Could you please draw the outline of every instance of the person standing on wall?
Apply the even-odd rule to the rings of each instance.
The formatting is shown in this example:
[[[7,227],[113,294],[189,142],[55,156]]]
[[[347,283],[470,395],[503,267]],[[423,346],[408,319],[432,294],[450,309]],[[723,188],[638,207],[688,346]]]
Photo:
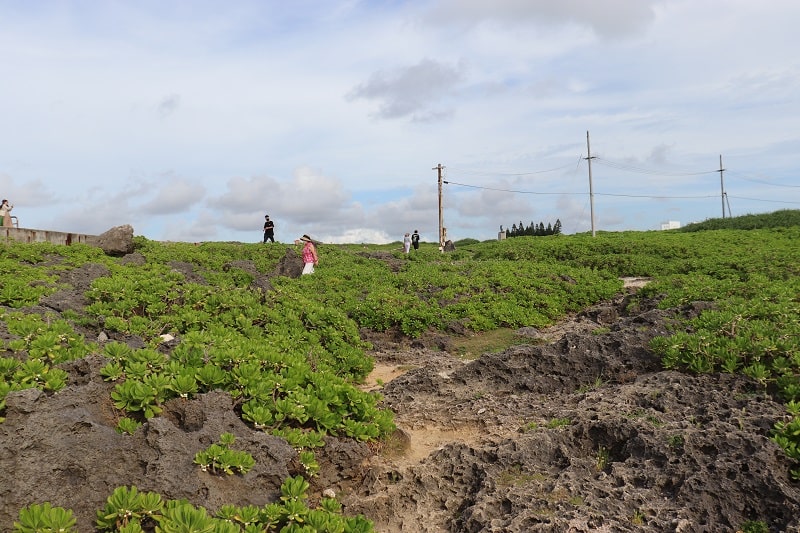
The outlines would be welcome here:
[[[301,238],[294,242],[298,243],[303,242],[304,244],[302,251],[302,257],[304,265],[302,275],[313,274],[315,270],[314,268],[318,263],[318,256],[316,248],[311,238],[305,233]]]
[[[275,242],[274,235],[274,223],[270,219],[269,215],[265,215],[265,220],[263,228],[264,234],[263,239],[263,243],[267,243],[268,241]]]
[[[3,199],[0,205],[0,225],[7,227],[12,227],[12,222],[10,213],[13,208],[13,204],[12,206],[7,199]]]
[[[411,242],[414,249],[417,250],[419,249],[420,236],[418,232],[418,230],[414,230],[413,234],[411,236]]]

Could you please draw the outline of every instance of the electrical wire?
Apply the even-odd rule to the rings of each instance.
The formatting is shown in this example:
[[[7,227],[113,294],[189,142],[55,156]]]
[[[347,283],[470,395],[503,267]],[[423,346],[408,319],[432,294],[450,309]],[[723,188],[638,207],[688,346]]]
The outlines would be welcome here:
[[[744,200],[764,202],[777,203],[797,205],[800,205],[800,202],[791,201],[777,200],[761,199],[745,197],[735,196],[730,196],[730,198],[740,199]]]
[[[715,198],[719,196],[719,194],[704,195],[692,196],[683,196],[641,195],[622,194],[606,193],[599,193],[595,192],[594,195],[597,196],[624,197],[637,198],[660,199],[694,199],[711,198]]]
[[[762,184],[770,186],[792,188],[800,188],[800,185],[795,185],[775,183],[757,179],[753,178],[746,177],[742,174],[734,171],[728,171],[728,175],[732,175],[738,179],[745,181]]]
[[[608,160],[594,155],[592,159],[604,165],[620,170],[637,173],[660,176],[691,176],[715,174],[721,171],[716,170],[697,172],[667,172],[653,170]],[[475,185],[447,180],[443,180],[444,184],[489,191],[513,193],[518,194],[547,195],[586,196],[590,193],[560,192],[547,192],[498,188]],[[594,196],[619,197],[653,199],[696,199],[715,198],[720,196],[716,193],[707,195],[682,195],[678,196],[666,195],[645,195],[602,193],[594,192]],[[547,170],[518,173],[504,173],[473,171],[452,168],[460,173],[465,174],[492,176],[524,176],[556,171],[572,166],[572,164],[567,165]],[[755,179],[742,177],[740,173],[737,177],[744,180],[774,186],[794,188],[800,188],[800,185],[777,184]],[[800,204],[800,202],[762,199],[736,196],[730,196],[735,199],[790,204]],[[582,161],[587,159],[581,155],[574,170],[577,171]],[[738,173],[731,171],[726,171],[730,174],[737,175]]]
[[[491,171],[476,171],[466,170],[454,167],[450,167],[450,168],[463,174],[490,176],[504,176],[506,177],[523,176],[540,174],[558,171],[566,168],[570,168],[572,165],[571,163],[566,165],[561,166],[550,169],[517,173],[507,173]],[[579,163],[582,156],[578,156],[578,162]]]
[[[631,172],[651,175],[668,176],[688,176],[712,174],[719,172],[719,170],[694,172],[667,172],[641,168],[635,166],[617,162],[614,162],[597,156],[593,156],[593,160],[598,163],[620,170]]]
[[[473,185],[443,180],[444,184],[456,185],[464,187],[486,190],[501,192],[524,194],[545,195],[560,195],[558,194],[567,195],[575,194],[577,193],[559,192],[543,192],[527,191],[508,189],[493,188],[489,187]]]
[[[443,180],[444,184],[456,185],[464,187],[501,192],[524,194],[543,195],[561,195],[582,196],[587,195],[590,193],[561,192],[541,192],[494,188],[467,184]],[[690,199],[713,198],[719,196],[715,194],[710,195],[692,196],[666,196],[618,194],[610,193],[594,193],[595,196],[625,197],[636,198],[665,199]]]

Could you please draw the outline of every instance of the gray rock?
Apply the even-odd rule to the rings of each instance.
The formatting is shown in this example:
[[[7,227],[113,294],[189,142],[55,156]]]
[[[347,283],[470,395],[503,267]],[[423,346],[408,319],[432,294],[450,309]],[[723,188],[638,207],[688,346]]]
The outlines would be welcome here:
[[[120,257],[134,252],[133,233],[133,227],[129,225],[122,225],[110,229],[98,236],[89,239],[88,244],[101,248],[107,255],[111,256]]]

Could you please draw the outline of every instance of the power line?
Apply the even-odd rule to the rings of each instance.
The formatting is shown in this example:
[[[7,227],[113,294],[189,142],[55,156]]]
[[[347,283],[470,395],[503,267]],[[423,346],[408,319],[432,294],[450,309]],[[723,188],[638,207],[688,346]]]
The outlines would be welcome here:
[[[761,199],[745,197],[735,196],[729,196],[732,198],[746,200],[763,202],[778,203],[797,205],[800,205],[800,202],[777,200]]]
[[[573,194],[577,193],[561,192],[544,192],[528,191],[508,189],[504,189],[482,186],[460,183],[447,180],[449,181],[443,181],[443,183],[448,184],[471,188],[501,192],[525,194],[544,195]]]
[[[643,168],[621,163],[611,161],[597,156],[593,156],[595,161],[607,166],[621,170],[636,173],[665,176],[689,176],[711,174],[718,172],[718,170],[712,171],[688,172],[668,172]]]
[[[607,166],[621,170],[630,172],[660,176],[691,176],[713,174],[720,170],[689,172],[673,172],[650,169],[613,161],[597,156],[591,156],[595,161]],[[511,173],[492,171],[481,171],[450,167],[451,169],[463,174],[478,176],[496,176],[511,177],[524,176],[548,173],[570,168],[572,163],[549,169],[515,173]],[[576,169],[585,157],[579,155],[577,159]]]
[[[588,193],[562,192],[524,191],[524,190],[505,189],[474,185],[450,181],[443,181],[444,184],[455,185],[470,188],[500,192],[523,194],[542,195],[560,195],[583,196]],[[716,197],[716,195],[684,196],[645,195],[618,194],[610,193],[594,193],[601,196],[620,197],[641,198],[660,199],[696,199]]]
[[[728,170],[728,173],[733,175],[742,180],[766,185],[778,187],[795,188],[800,188],[800,185],[795,185],[775,183],[767,181],[751,178],[745,177],[740,173],[733,171]]]
[[[508,173],[492,171],[478,171],[466,170],[454,167],[450,167],[454,170],[464,174],[491,176],[504,176],[508,177],[523,176],[541,174],[557,171],[572,167],[572,163],[550,169],[526,172],[514,173]],[[578,162],[580,162],[581,157],[578,157]]]
[[[443,180],[443,184],[454,185],[469,188],[492,191],[518,194],[547,195],[585,196],[589,193],[563,192],[565,191],[555,192],[533,191],[497,188],[461,183],[448,180]],[[628,194],[606,193],[599,193],[595,192],[594,194],[599,196],[648,199],[697,199],[716,198],[718,194],[673,196],[669,195],[640,195]],[[800,204],[800,202],[796,202],[753,198],[729,195],[725,194],[730,198],[754,201],[769,202],[789,204]]]
[[[594,193],[592,186],[591,160],[603,165],[622,171],[655,176],[673,177],[688,176],[702,176],[720,173],[720,182],[723,219],[725,216],[725,208],[726,202],[730,213],[729,197],[723,182],[723,167],[721,154],[719,169],[704,171],[681,172],[650,169],[630,164],[614,161],[591,155],[589,148],[589,134],[587,130],[587,157],[579,155],[573,172],[577,172],[582,160],[587,159],[589,167],[589,190],[588,197],[591,204],[594,194],[601,196],[637,199],[670,200],[708,199],[717,197],[717,194],[679,195],[630,194],[614,193]],[[474,189],[499,192],[545,196],[549,195],[572,196],[587,196],[587,193],[567,192],[553,192],[524,190],[477,185],[452,181],[443,181],[440,174],[440,195],[442,183],[457,186]],[[503,177],[512,177],[527,176],[557,171],[569,168],[573,164],[569,164],[550,169],[526,172],[512,173],[477,171],[456,168],[452,169],[461,174],[470,174],[476,176]],[[739,173],[733,172],[734,176],[744,180],[772,186],[800,189],[800,185],[779,184],[756,179],[744,177]],[[750,201],[800,205],[800,202],[792,201],[763,199],[737,196],[732,196],[732,198]],[[592,233],[594,236],[594,213],[592,204]]]
[[[620,170],[651,175],[672,176],[689,176],[711,174],[718,172],[720,170],[693,172],[670,172],[643,168],[623,163],[608,160],[598,156],[594,156],[595,161],[607,166]],[[759,179],[748,177],[742,173],[725,169],[728,173],[733,175],[742,180],[777,187],[796,188],[800,188],[800,185],[776,183]]]
[[[622,197],[638,198],[657,199],[692,199],[715,198],[719,195],[716,194],[710,195],[688,196],[673,196],[651,195],[637,195],[625,194],[603,193],[594,193],[599,196]]]

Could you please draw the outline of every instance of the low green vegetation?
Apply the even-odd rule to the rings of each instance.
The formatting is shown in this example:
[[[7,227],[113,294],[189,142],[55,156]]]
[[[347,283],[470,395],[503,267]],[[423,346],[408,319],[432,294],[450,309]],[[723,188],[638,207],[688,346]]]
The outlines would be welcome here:
[[[556,235],[481,242],[470,239],[456,242],[456,251],[443,254],[434,246],[424,246],[408,257],[391,245],[321,245],[324,264],[314,276],[271,278],[272,291],[253,288],[253,271],[236,266],[248,261],[259,273],[270,273],[285,254],[284,247],[231,243],[159,243],[136,237],[136,251],[144,257],[144,265],[104,256],[98,249],[82,245],[0,243],[0,323],[11,339],[0,344],[0,422],[8,392],[33,387],[53,395],[67,384],[68,375],[59,365],[95,353],[107,358],[101,375],[114,386],[110,396],[119,413],[118,432],[129,434],[162,411],[165,402],[221,389],[232,396],[238,415],[253,429],[284,438],[299,451],[309,477],[317,471],[312,449],[323,445],[326,434],[382,443],[395,429],[391,412],[381,406],[381,395],[358,388],[373,368],[359,330],[396,331],[413,338],[430,331],[458,328],[472,333],[457,349],[470,358],[521,342],[512,332],[522,326],[541,328],[617,294],[622,288],[621,276],[647,277],[654,280],[638,292],[638,299],[656,298],[665,309],[702,301],[712,303],[694,318],[677,325],[670,335],[654,339],[651,348],[662,356],[665,368],[689,372],[728,372],[750,377],[756,393],[770,395],[786,404],[787,416],[775,422],[772,438],[800,465],[800,215],[796,210],[771,214],[713,221],[675,231]],[[107,273],[91,282],[85,308],[60,315],[24,312],[63,287],[58,276],[88,264],[100,264]],[[136,349],[111,341],[100,346],[76,333],[83,328],[140,336],[146,347]],[[187,514],[203,522],[185,506],[175,504],[167,515]],[[61,511],[30,506],[28,515],[55,514]],[[162,345],[165,333],[178,339],[168,350]],[[603,386],[602,376],[586,390]],[[68,523],[69,517],[60,513],[58,521]],[[791,472],[799,480],[800,466]],[[162,531],[170,530],[162,517]]]
[[[193,506],[184,500],[164,500],[160,494],[152,492],[140,493],[135,486],[118,488],[110,495],[104,508],[98,511],[96,524],[99,531],[120,532],[142,532],[155,525],[155,530],[165,533],[196,532],[220,533],[297,531],[366,533],[373,530],[372,523],[360,515],[353,517],[343,517],[341,504],[334,498],[323,497],[316,508],[309,507],[307,492],[310,484],[301,476],[287,478],[281,487],[280,501],[258,507],[253,505],[243,506],[224,505],[212,516],[205,508]]]
[[[740,527],[740,531],[743,533],[769,533],[770,530],[768,525],[763,521],[756,521],[750,520],[743,523]]]
[[[524,433],[537,430],[541,428],[545,428],[551,430],[566,427],[571,424],[571,420],[568,418],[554,418],[542,424],[532,421],[525,423],[519,430]]]
[[[610,463],[611,459],[610,452],[606,447],[600,446],[596,452],[595,461],[595,467],[598,472],[605,471],[608,467]]]
[[[205,472],[207,471],[213,474],[223,474],[231,475],[238,474],[242,475],[247,473],[255,464],[253,457],[248,452],[233,449],[232,446],[236,439],[234,435],[230,433],[223,433],[220,437],[219,442],[211,444],[208,448],[199,452],[195,455],[194,462]]]
[[[498,474],[497,479],[497,484],[504,487],[509,486],[514,486],[523,485],[535,481],[542,481],[546,477],[542,474],[525,472],[523,465],[516,464],[505,469]]]
[[[345,517],[342,506],[335,498],[323,497],[314,508],[309,505],[307,492],[310,485],[301,475],[285,479],[281,487],[281,495],[279,501],[262,506],[249,505],[245,506],[224,505],[214,514],[210,514],[206,508],[193,506],[185,500],[166,500],[157,492],[140,492],[136,486],[124,486],[116,488],[108,498],[104,507],[98,510],[95,524],[99,532],[140,533],[153,530],[163,533],[211,533],[326,532],[369,533],[373,531],[373,524],[361,515]],[[14,533],[79,533],[75,527],[76,521],[71,510],[45,503],[29,505],[19,511],[19,519],[14,524]]]
[[[683,448],[684,444],[684,439],[682,435],[676,435],[671,435],[668,439],[668,443],[669,447],[675,449],[679,449]]]
[[[677,231],[689,232],[726,229],[747,230],[770,228],[787,228],[800,226],[800,210],[780,210],[775,212],[763,214],[749,214],[737,217],[723,218],[714,218],[698,223],[688,224]]]
[[[77,533],[76,522],[72,511],[61,507],[54,507],[48,502],[41,504],[33,504],[20,510],[19,515],[19,521],[14,523],[14,533],[33,533],[54,532]]]
[[[546,427],[549,429],[554,429],[571,425],[571,420],[568,418],[555,418],[547,422]]]
[[[462,337],[458,337],[452,340],[453,348],[454,352],[464,359],[469,360],[477,359],[482,355],[486,353],[499,353],[514,345],[533,344],[543,342],[516,334],[516,330],[509,328],[498,328],[498,329],[482,332],[476,332]]]

